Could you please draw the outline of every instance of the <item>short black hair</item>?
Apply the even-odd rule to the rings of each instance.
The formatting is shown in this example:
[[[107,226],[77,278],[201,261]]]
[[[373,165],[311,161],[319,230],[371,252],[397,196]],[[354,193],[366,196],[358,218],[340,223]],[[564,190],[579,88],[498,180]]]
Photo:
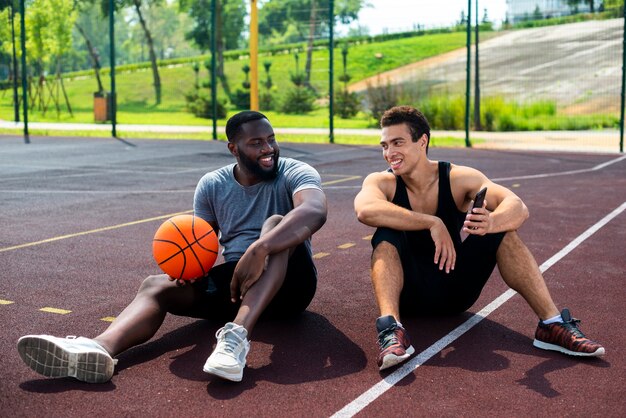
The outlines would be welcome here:
[[[430,140],[430,127],[426,118],[422,112],[415,108],[410,106],[396,106],[386,110],[381,118],[380,124],[381,128],[401,124],[403,123],[407,125],[411,134],[412,141],[417,142],[425,133],[427,137],[426,153],[428,151],[428,147]]]
[[[255,111],[247,110],[238,113],[234,115],[227,121],[226,128],[226,135],[229,142],[233,142],[233,141],[239,133],[241,126],[245,123],[257,120],[264,119],[269,121],[267,117],[263,114],[259,112]]]

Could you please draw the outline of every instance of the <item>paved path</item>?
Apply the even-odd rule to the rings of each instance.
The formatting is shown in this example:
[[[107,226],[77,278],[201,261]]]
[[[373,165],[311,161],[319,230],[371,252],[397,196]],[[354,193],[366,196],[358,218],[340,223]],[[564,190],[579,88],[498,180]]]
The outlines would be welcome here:
[[[470,132],[470,139],[484,141],[474,146],[481,148],[504,149],[515,149],[556,151],[619,153],[619,130],[604,130],[602,131],[544,131],[522,132]],[[145,132],[147,137],[152,133],[212,133],[212,126],[137,125],[125,124],[117,124],[118,132]],[[112,127],[108,124],[30,122],[29,127],[33,130],[45,130],[68,131],[80,130],[87,131],[102,131],[104,135],[108,135]],[[327,128],[274,128],[278,134],[316,134],[321,135],[329,133]],[[381,135],[379,129],[334,129],[335,135],[352,135],[375,136]],[[448,137],[459,138],[465,138],[465,131],[436,131],[430,133],[435,146],[438,138]],[[0,129],[23,129],[23,123],[18,123],[0,120]],[[224,127],[218,126],[218,133],[224,133]]]

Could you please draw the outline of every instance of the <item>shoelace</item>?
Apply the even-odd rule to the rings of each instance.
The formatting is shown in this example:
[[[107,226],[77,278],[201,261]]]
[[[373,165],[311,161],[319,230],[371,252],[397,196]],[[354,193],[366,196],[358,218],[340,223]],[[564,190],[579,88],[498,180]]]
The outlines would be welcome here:
[[[235,332],[235,328],[226,329],[223,327],[217,331],[216,336],[218,340],[220,345],[224,346],[224,351],[229,353],[234,354],[235,349],[243,342],[243,338],[242,338]],[[227,335],[231,335],[235,338],[227,338]]]
[[[398,338],[394,331],[398,328],[394,324],[379,333],[378,338],[378,343],[381,349],[384,349],[395,344],[398,344],[399,342]]]
[[[581,321],[577,319],[572,319],[569,321],[561,323],[561,325],[574,334],[575,337],[582,338],[586,338],[584,334],[582,332],[578,327],[578,325]]]

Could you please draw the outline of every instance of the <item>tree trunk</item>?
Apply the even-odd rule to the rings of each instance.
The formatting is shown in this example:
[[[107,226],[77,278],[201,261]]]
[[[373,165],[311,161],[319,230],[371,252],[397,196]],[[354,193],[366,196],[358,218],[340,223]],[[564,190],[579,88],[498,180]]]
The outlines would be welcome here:
[[[97,93],[102,93],[104,90],[101,80],[100,73],[100,67],[101,67],[98,55],[90,40],[85,32],[81,26],[76,23],[74,24],[78,30],[83,37],[85,41],[92,61],[92,65],[96,78],[98,86],[98,90]]]
[[[66,90],[64,86],[63,79],[61,76],[61,62],[60,58],[57,58],[57,80],[60,84],[62,93],[63,93],[64,98],[66,106],[71,116],[73,117],[73,113],[72,110]],[[58,99],[58,89],[57,91],[57,101]]]
[[[148,28],[145,20],[140,9],[141,4],[141,0],[133,0],[134,5],[141,25],[145,35],[146,39],[148,45],[149,53],[153,75],[154,85],[156,97],[156,103],[158,106],[161,102],[161,85],[157,62],[156,54],[154,48],[154,43],[150,32]]]
[[[215,32],[216,38],[216,49],[217,69],[216,67],[217,75],[220,79],[224,77],[224,63],[223,56],[224,50],[223,27],[223,12],[222,1],[216,0],[216,16],[217,14],[216,23],[216,28]]]
[[[313,43],[315,34],[316,22],[316,0],[311,0],[310,16],[309,23],[309,34],[307,50],[305,69],[305,75],[304,86],[311,87],[310,79],[311,79],[312,56],[313,50]]]

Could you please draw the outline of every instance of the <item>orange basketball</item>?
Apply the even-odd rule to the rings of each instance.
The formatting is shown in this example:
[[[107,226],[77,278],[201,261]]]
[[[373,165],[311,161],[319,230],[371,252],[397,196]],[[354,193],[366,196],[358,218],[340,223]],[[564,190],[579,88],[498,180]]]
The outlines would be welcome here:
[[[156,231],[153,241],[153,256],[160,268],[173,279],[188,280],[204,276],[211,268],[216,261],[218,249],[218,239],[210,224],[201,218],[190,215],[179,215],[166,220]]]

